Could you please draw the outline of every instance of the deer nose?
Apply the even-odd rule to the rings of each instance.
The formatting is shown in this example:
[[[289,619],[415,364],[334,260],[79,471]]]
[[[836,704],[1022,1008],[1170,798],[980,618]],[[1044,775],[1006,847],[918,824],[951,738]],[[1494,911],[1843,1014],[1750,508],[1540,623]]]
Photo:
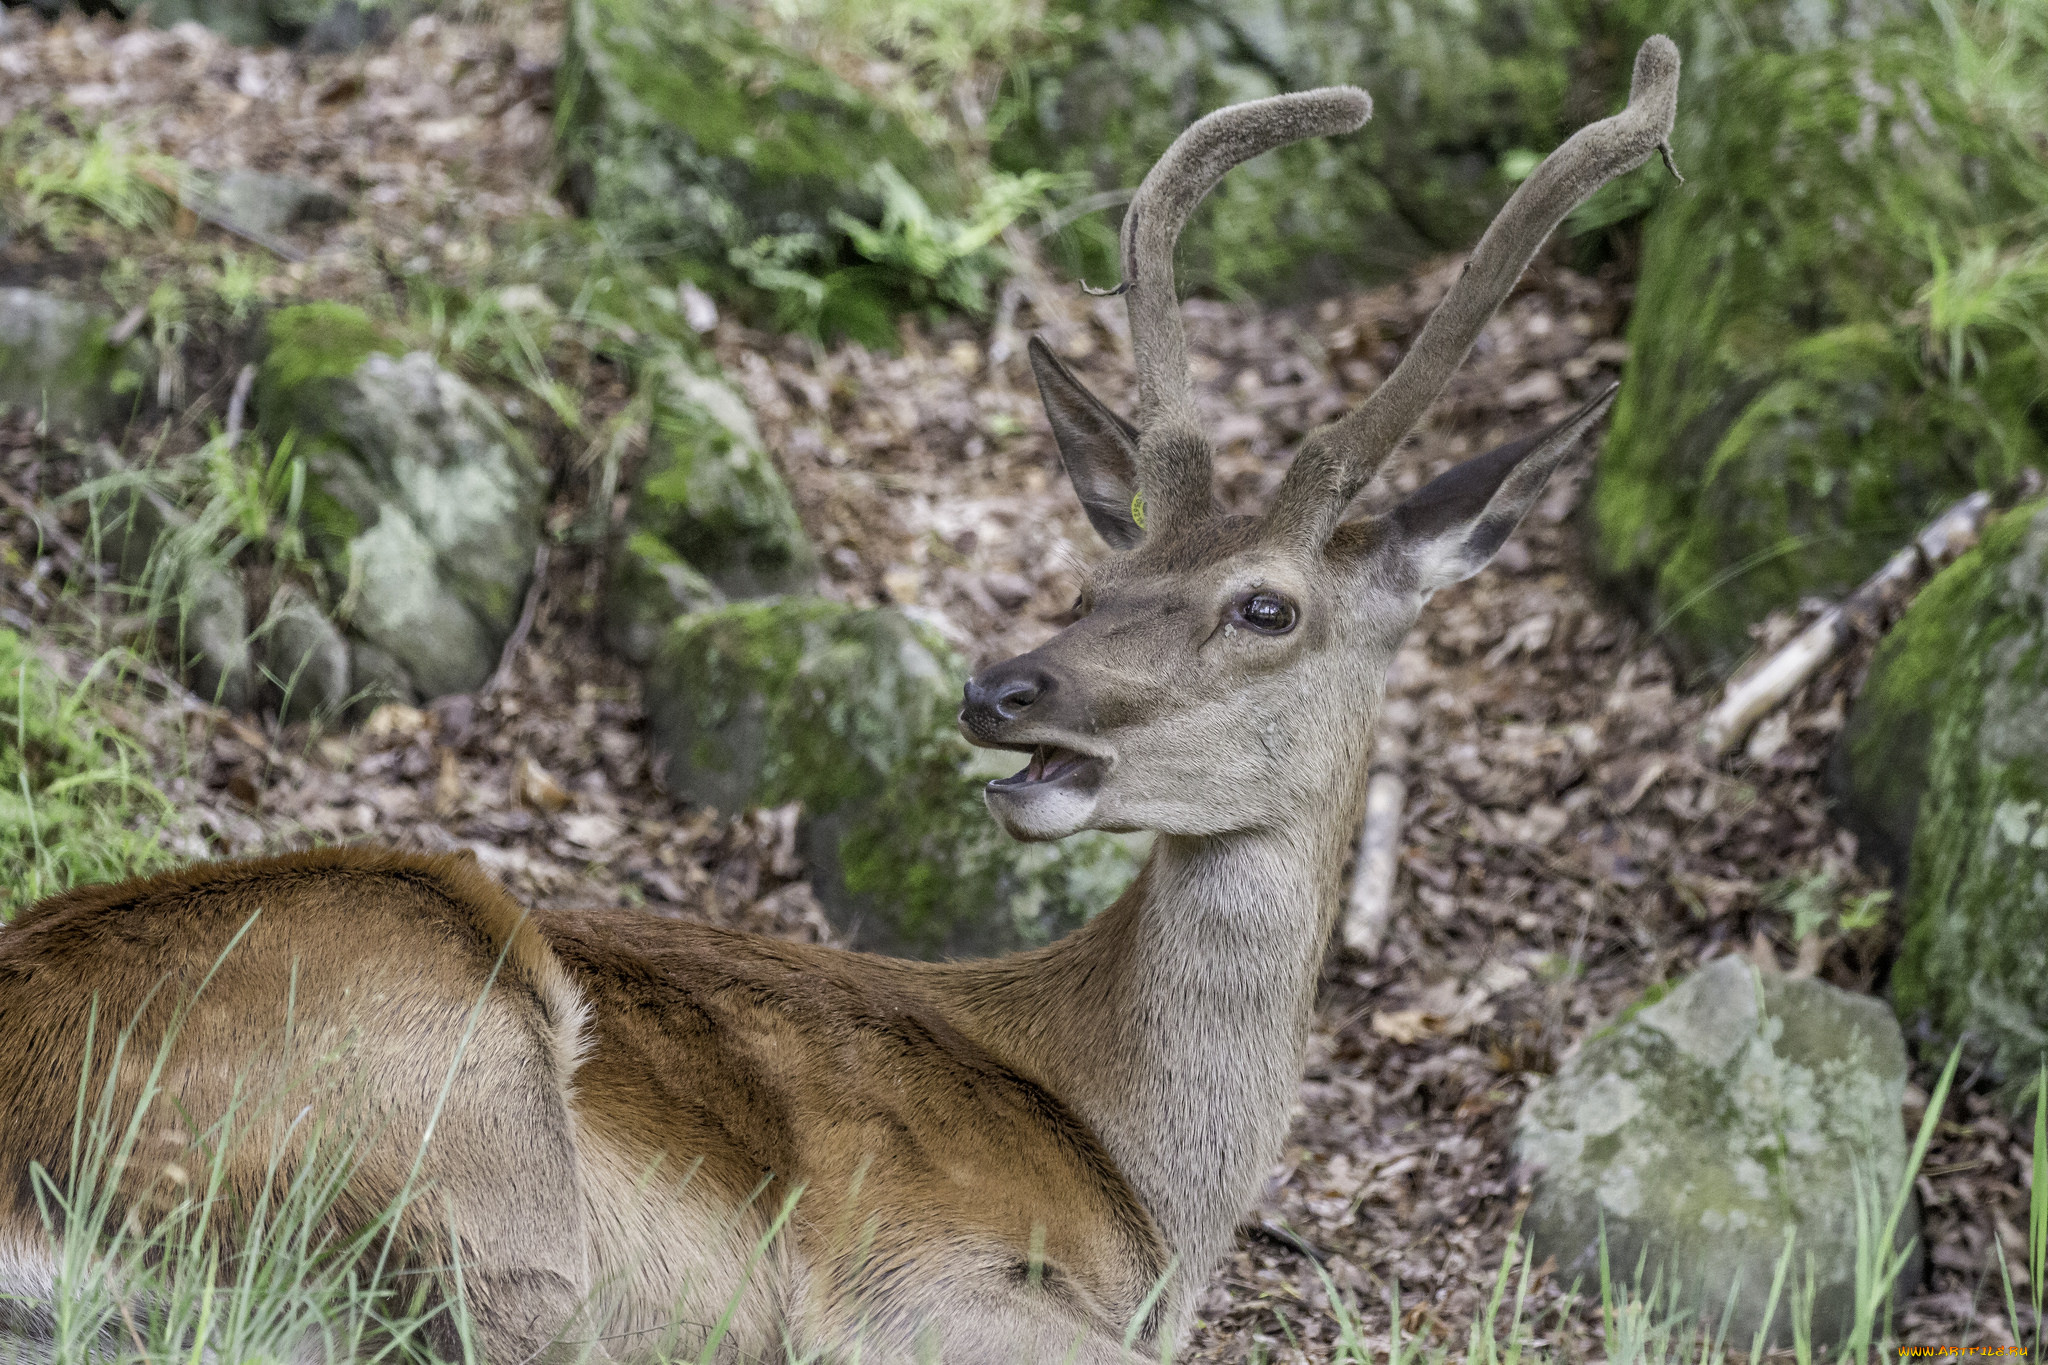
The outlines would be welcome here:
[[[973,677],[965,685],[961,720],[978,729],[1016,720],[1029,708],[1049,693],[1054,685],[1050,676],[1037,669],[1018,671],[1002,665]]]

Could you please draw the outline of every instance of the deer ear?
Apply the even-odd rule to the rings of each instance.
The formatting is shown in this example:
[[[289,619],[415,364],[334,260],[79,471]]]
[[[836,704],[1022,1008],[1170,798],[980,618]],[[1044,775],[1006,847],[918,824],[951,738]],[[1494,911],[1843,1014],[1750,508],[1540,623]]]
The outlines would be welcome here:
[[[1133,513],[1138,491],[1136,479],[1137,430],[1089,392],[1036,336],[1029,342],[1028,353],[1065,469],[1091,524],[1111,547],[1128,550],[1142,539],[1142,512]]]
[[[1403,552],[1415,567],[1423,595],[1477,574],[1506,541],[1534,503],[1552,471],[1611,406],[1617,385],[1612,387],[1550,430],[1509,443],[1462,463],[1424,486],[1396,507],[1390,517]]]

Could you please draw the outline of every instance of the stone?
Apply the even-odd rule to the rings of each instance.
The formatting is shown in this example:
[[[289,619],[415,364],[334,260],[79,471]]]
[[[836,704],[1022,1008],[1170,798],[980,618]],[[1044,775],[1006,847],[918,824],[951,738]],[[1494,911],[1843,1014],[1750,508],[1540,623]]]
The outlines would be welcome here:
[[[1640,280],[1628,332],[1630,359],[1589,497],[1595,567],[1654,621],[1694,677],[1724,674],[1749,650],[1749,626],[1809,596],[1838,597],[1866,577],[1938,511],[1979,487],[2008,488],[2024,467],[2045,461],[2034,403],[2048,381],[2048,358],[2031,338],[2048,325],[2048,297],[2028,282],[2041,189],[2039,153],[2024,100],[1965,90],[1944,23],[1930,11],[1802,51],[1720,52],[1710,82],[1697,86],[1693,52],[1675,142],[1687,185],[1663,194],[1645,229]],[[1987,10],[1975,42],[2011,44],[2010,82],[2032,94],[2023,72],[2048,62],[2040,35]]]
[[[1218,184],[1182,239],[1178,265],[1186,287],[1293,295],[1393,278],[1429,255],[1468,249],[1514,186],[1516,160],[1550,148],[1579,123],[1611,111],[1605,104],[1627,81],[1588,56],[1600,47],[1578,8],[1558,0],[1521,0],[1475,5],[1456,0],[1232,0],[1179,0],[1164,4],[1071,4],[1077,37],[1040,58],[1028,82],[1032,98],[991,151],[997,165],[1008,170],[1044,169],[1085,176],[1098,191],[1133,187],[1188,122],[1224,104],[1338,82],[1362,86],[1375,98],[1374,118],[1354,135],[1297,144],[1248,162]],[[1099,286],[1115,283],[1114,214],[1079,220],[1050,245],[1070,268]]]
[[[1899,1026],[1883,1003],[1815,980],[1760,973],[1739,957],[1717,959],[1588,1039],[1528,1101],[1519,1120],[1515,1151],[1536,1173],[1523,1233],[1534,1239],[1534,1258],[1556,1257],[1559,1279],[1596,1286],[1602,1228],[1615,1278],[1627,1285],[1644,1257],[1644,1291],[1658,1277],[1712,1325],[1733,1297],[1728,1340],[1745,1347],[1761,1325],[1770,1285],[1789,1230],[1793,1235],[1793,1275],[1813,1274],[1812,1332],[1821,1350],[1845,1337],[1854,1318],[1858,1200],[1882,1223],[1906,1177],[1907,1145],[1900,1111],[1908,1062]],[[1791,1342],[1789,1284],[1770,1326],[1774,1345]],[[1900,1248],[1918,1235],[1918,1206],[1910,1197],[1895,1236]],[[1908,1290],[1919,1277],[1917,1248],[1898,1283]]]
[[[239,575],[232,567],[201,560],[183,565],[177,596],[176,644],[188,684],[200,697],[232,711],[246,710],[253,700],[255,679],[250,649],[247,597]]]
[[[425,697],[473,690],[489,676],[522,608],[541,532],[549,476],[529,444],[479,391],[423,353],[397,354],[366,315],[334,304],[281,310],[269,323],[272,342],[257,388],[262,425],[273,441],[290,431],[312,477],[306,503],[311,542],[346,588],[336,612],[349,629],[397,663],[412,687]]]
[[[622,657],[638,666],[650,662],[665,632],[679,616],[723,606],[727,598],[718,588],[658,537],[647,531],[630,534],[612,554],[606,581],[603,620],[606,643]]]
[[[419,690],[403,665],[389,653],[359,638],[349,640],[350,672],[356,699],[351,711],[366,716],[384,704],[409,704],[419,698]]]
[[[146,13],[152,22],[166,27],[182,22],[197,22],[235,44],[246,46],[303,43],[308,52],[333,52],[384,39],[392,33],[404,7],[386,0],[146,0],[114,0],[114,8],[124,14]]]
[[[334,716],[343,710],[351,698],[352,669],[348,642],[311,595],[289,583],[273,593],[265,621],[257,632],[258,661],[268,689],[285,721]]]
[[[642,582],[658,580],[665,586],[655,596],[698,593],[694,583],[667,587],[672,563],[685,562],[725,596],[740,598],[803,592],[815,586],[818,562],[786,487],[743,400],[728,384],[672,353],[652,363],[658,389],[649,434],[649,451],[627,511],[625,561]],[[621,596],[620,610],[642,610],[635,598]],[[621,594],[631,592],[632,581],[613,579]]]
[[[583,209],[630,243],[657,244],[665,255],[687,257],[729,273],[735,256],[767,241],[784,243],[825,275],[844,236],[833,218],[835,210],[871,223],[880,217],[880,201],[871,186],[874,168],[884,163],[911,182],[935,208],[956,208],[962,192],[955,172],[901,115],[774,31],[765,14],[717,0],[572,0],[558,85],[557,120],[569,191]]]
[[[1992,1075],[2020,1085],[2033,1076],[2048,1050],[2048,800],[2048,499],[2008,511],[1988,528],[1980,545],[1932,580],[1881,643],[1829,762],[1828,779],[1840,815],[1871,853],[1891,867],[1900,887],[1904,936],[1890,981],[1898,1014],[1940,1054],[1959,1040]]]
[[[74,432],[98,431],[120,423],[139,400],[144,374],[153,372],[148,347],[139,341],[116,347],[107,341],[114,320],[91,308],[32,288],[0,287],[0,408],[21,407],[40,413],[54,428]]]
[[[667,788],[679,797],[728,812],[803,802],[798,844],[816,894],[835,924],[863,949],[931,957],[986,954],[1044,943],[1075,926],[1119,894],[1137,870],[1137,856],[1129,839],[1090,832],[1053,844],[1025,845],[1008,840],[985,810],[979,789],[990,763],[960,737],[954,721],[965,670],[940,639],[892,608],[858,608],[818,598],[788,597],[733,605],[681,618],[671,626],[645,676],[649,737]],[[1019,766],[1014,755],[1001,755],[1004,773]]]
[[[295,176],[247,170],[224,172],[208,189],[210,198],[237,225],[265,235],[275,236],[303,225],[333,222],[348,216],[348,202],[326,187]]]

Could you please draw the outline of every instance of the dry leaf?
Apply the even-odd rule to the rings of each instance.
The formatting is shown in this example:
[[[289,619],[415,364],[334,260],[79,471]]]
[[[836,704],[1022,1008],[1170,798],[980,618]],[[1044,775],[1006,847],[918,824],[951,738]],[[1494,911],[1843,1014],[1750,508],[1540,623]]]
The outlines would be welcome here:
[[[551,775],[529,756],[521,756],[515,766],[514,779],[517,796],[521,803],[544,813],[553,813],[568,807],[573,801],[572,795]]]

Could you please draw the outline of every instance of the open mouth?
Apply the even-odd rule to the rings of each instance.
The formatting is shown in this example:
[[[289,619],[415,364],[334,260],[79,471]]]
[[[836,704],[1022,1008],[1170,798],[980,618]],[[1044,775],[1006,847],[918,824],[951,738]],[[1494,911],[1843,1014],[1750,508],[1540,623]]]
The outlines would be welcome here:
[[[1056,784],[1075,778],[1099,774],[1102,764],[1100,758],[1052,745],[1038,745],[1030,750],[1030,761],[1024,769],[1010,777],[991,781],[990,787],[1005,790],[1019,790]]]

